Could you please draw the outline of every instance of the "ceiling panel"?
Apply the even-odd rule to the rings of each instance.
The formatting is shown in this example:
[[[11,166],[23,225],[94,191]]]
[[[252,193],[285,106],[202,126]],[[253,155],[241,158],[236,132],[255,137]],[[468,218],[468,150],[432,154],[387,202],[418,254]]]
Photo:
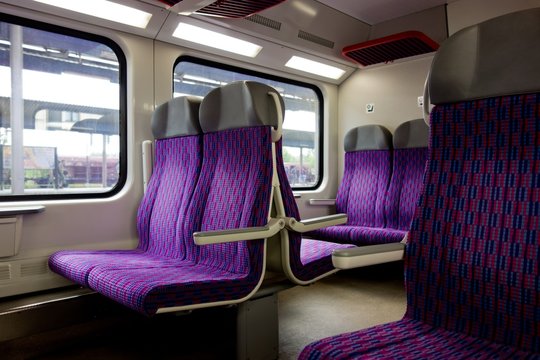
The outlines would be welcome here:
[[[410,14],[450,2],[449,0],[317,0],[317,1],[342,12],[348,15],[356,18],[371,25]]]

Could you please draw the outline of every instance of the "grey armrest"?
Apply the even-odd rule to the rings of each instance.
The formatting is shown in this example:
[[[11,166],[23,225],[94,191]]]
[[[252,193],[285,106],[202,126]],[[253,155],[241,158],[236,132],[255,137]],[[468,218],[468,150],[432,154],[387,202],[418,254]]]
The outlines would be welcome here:
[[[335,214],[326,216],[315,218],[299,221],[293,218],[284,218],[286,221],[285,227],[296,232],[302,233],[330,226],[344,224],[347,222],[347,214]]]
[[[278,233],[285,225],[285,220],[281,218],[279,219],[271,219],[266,226],[245,228],[223,230],[199,232],[195,232],[193,236],[195,244],[199,245],[203,245],[223,243],[240,241],[261,239],[268,238]]]
[[[309,202],[310,205],[319,206],[328,206],[335,205],[336,203],[336,199],[310,199]]]
[[[0,207],[0,217],[7,216],[11,216],[29,214],[33,214],[43,212],[45,209],[45,207],[41,205],[37,205],[33,206],[12,206]]]
[[[393,261],[397,261],[403,259],[405,247],[405,243],[390,243],[388,244],[384,244],[358,247],[354,248],[334,250],[332,257],[333,266],[340,269],[350,269],[358,267],[366,266]]]

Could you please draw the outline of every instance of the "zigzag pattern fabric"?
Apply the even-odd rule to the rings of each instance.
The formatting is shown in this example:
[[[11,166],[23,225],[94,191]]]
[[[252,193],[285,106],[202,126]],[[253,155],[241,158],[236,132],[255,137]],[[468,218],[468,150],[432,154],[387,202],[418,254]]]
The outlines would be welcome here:
[[[374,327],[361,331],[343,334],[327,338],[307,346],[300,355],[298,360],[325,360],[376,359],[380,360],[397,359],[414,359],[437,360],[443,359],[462,360],[476,359],[481,360],[496,359],[501,360],[536,359],[540,357],[510,346],[491,342],[462,334],[458,332],[443,330],[412,319],[406,319]]]
[[[333,226],[311,232],[307,235],[316,239],[322,239],[339,243],[349,243],[357,245],[366,245],[401,241],[406,232],[386,231],[385,226],[385,217],[384,212],[386,191],[391,175],[391,152],[387,150],[364,150],[345,153],[345,165],[344,176],[338,190],[336,201],[336,209],[338,213],[347,213],[348,221],[346,225]]]
[[[87,281],[91,288],[133,309],[148,315],[154,314],[158,308],[241,299],[254,290],[262,275],[264,260],[264,241],[260,240],[202,246],[195,246],[192,235],[196,231],[219,230],[257,226],[262,226],[267,223],[270,206],[272,168],[272,157],[270,127],[258,127],[222,131],[204,135],[203,165],[191,202],[185,211],[187,221],[174,224],[185,249],[183,258],[157,261],[152,257],[135,269],[127,269],[121,266],[112,266],[93,268]]]
[[[410,227],[414,212],[418,204],[419,197],[423,182],[423,177],[425,170],[428,150],[426,146],[422,148],[393,149],[393,167],[392,176],[385,200],[385,211],[386,227],[392,229],[408,231]]]
[[[300,359],[380,358],[397,357],[471,359],[540,359],[540,240],[540,94],[485,99],[435,107],[431,116],[430,156],[428,161],[424,189],[412,225],[405,257],[407,298],[407,312],[401,321],[361,331],[330,338],[311,344],[302,352]]]
[[[407,248],[406,263],[408,269],[406,273],[409,294],[407,316],[435,326],[500,343],[518,347],[527,351],[540,352],[540,299],[539,295],[540,273],[540,240],[540,97],[535,95],[496,98],[436,108],[432,116],[431,156],[426,177],[426,187],[410,234],[411,242]]]
[[[391,151],[378,150],[349,152],[345,154],[345,173],[336,198],[336,208],[338,212],[346,212],[349,217],[348,224],[330,227],[309,233],[313,237],[341,243],[353,243],[359,245],[370,245],[397,242],[402,241],[410,227],[414,211],[417,205],[427,158],[427,148],[404,148]],[[393,170],[390,177],[389,171],[391,154],[393,154]]]
[[[185,248],[184,239],[179,229],[186,222],[185,213],[196,185],[202,162],[202,136],[187,136],[174,138],[157,140],[155,144],[155,163],[153,173],[146,192],[138,209],[137,224],[140,241],[136,250],[68,251],[60,251],[53,254],[49,259],[49,267],[55,272],[83,286],[88,286],[88,276],[91,270],[99,266],[130,267],[138,267],[147,262],[150,256],[163,256],[175,259],[183,259],[185,255]],[[154,206],[157,202],[160,206]]]
[[[190,226],[188,234],[194,231],[204,231],[263,226],[267,224],[270,210],[273,166],[272,151],[271,126],[228,130],[205,135],[204,153],[205,165],[190,209],[192,218],[197,219]],[[198,263],[221,269],[242,275],[247,275],[255,269],[262,271],[263,241],[247,241],[191,248],[188,258],[194,260]],[[252,274],[258,277],[259,271]]]
[[[292,272],[300,281],[310,281],[333,270],[332,259],[332,252],[336,249],[354,247],[354,245],[346,245],[311,239],[303,238],[300,234],[293,231],[288,231],[289,243],[289,259]],[[286,216],[301,220],[297,205],[285,171],[282,153],[282,140],[280,139],[276,144],[276,164],[278,176],[280,184],[280,190],[284,206]]]
[[[344,176],[336,197],[336,209],[338,213],[347,213],[348,217],[348,225],[375,227],[384,227],[385,222],[384,217],[384,200],[387,187],[390,180],[391,172],[391,152],[387,150],[367,150],[363,151],[346,152],[345,157],[345,167]]]

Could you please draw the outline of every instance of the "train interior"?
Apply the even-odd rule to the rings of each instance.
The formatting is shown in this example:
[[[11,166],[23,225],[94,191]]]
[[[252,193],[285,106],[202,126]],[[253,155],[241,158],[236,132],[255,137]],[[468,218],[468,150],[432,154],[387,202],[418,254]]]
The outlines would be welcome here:
[[[363,1],[299,0],[95,0],[79,8],[76,1],[46,0],[0,0],[0,348],[7,359],[308,359],[341,357],[337,343],[350,343],[351,338],[322,339],[401,320],[405,316],[429,317],[411,297],[411,289],[423,293],[415,269],[427,266],[411,259],[420,252],[408,239],[425,244],[427,237],[419,228],[429,227],[442,243],[429,256],[459,258],[445,234],[471,241],[497,231],[468,227],[477,215],[469,201],[488,202],[483,179],[454,203],[458,172],[476,174],[478,152],[466,149],[489,147],[491,138],[461,136],[449,117],[434,111],[448,103],[539,92],[538,45],[532,44],[540,22],[538,0],[367,0]],[[519,174],[538,171],[526,135],[539,129],[509,125],[496,131],[509,131],[508,139],[501,136],[492,141],[498,144],[520,135],[525,150],[507,150],[522,161],[503,169],[504,202],[514,196],[524,209],[534,208],[535,194]],[[485,206],[500,216],[485,218],[488,226],[504,234],[507,222],[524,244],[508,245],[511,256],[526,248],[532,254],[537,213],[505,209],[505,203]],[[466,319],[454,326],[457,330],[517,347],[515,356],[540,352],[540,327],[525,322],[515,333],[487,335],[488,329],[475,330]],[[474,278],[480,255],[471,255],[471,264],[454,269],[462,278],[487,279],[486,271]],[[518,63],[516,73],[487,80],[483,68],[508,68],[506,61]],[[523,302],[540,294],[534,279],[520,277]],[[522,309],[523,318],[538,316],[534,309],[508,302],[505,309],[511,318]],[[462,36],[473,31],[487,35],[473,52]],[[491,30],[489,22],[522,11],[523,19],[495,22]],[[457,211],[438,219],[431,205]],[[461,304],[465,291],[450,280],[445,285],[458,288],[455,303]],[[539,262],[524,255],[524,273]],[[449,159],[472,160],[465,170]],[[459,311],[449,305],[434,312],[454,314]],[[492,304],[483,291],[480,307]],[[507,51],[527,60],[508,59]],[[447,159],[449,170],[436,168]],[[470,128],[489,131],[490,124]],[[494,162],[495,175],[504,165]],[[426,312],[437,306],[425,301]],[[430,267],[427,283],[436,276]],[[446,321],[434,316],[434,326]]]

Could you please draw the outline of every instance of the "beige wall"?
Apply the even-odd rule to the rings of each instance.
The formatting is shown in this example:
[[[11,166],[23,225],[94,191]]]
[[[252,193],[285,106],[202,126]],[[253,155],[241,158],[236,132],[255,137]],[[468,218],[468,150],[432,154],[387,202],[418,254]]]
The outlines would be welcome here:
[[[339,87],[338,112],[338,133],[339,179],[341,179],[343,171],[343,139],[348,130],[361,125],[372,124],[380,124],[386,126],[392,133],[401,122],[423,117],[422,110],[417,104],[417,98],[423,95],[424,84],[432,59],[432,55],[394,64],[358,70]],[[374,104],[374,113],[366,114],[366,106],[369,102]]]
[[[459,0],[454,2],[449,3],[447,7],[448,27],[450,35],[468,26],[508,13],[530,8],[540,7],[540,0]]]

